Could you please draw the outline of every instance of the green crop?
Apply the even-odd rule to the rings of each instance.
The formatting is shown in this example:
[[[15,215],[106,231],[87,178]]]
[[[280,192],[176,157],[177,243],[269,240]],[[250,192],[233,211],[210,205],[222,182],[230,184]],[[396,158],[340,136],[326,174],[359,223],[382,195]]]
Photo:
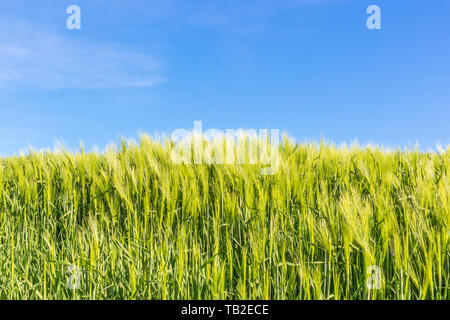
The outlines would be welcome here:
[[[440,153],[409,151],[388,152],[376,147],[339,147],[329,144],[298,144],[284,138],[279,148],[281,165],[275,175],[261,176],[261,165],[175,164],[171,161],[171,143],[156,141],[143,134],[137,143],[125,143],[102,152],[29,152],[24,155],[0,159],[0,299],[450,299],[450,188],[449,184],[450,150]]]

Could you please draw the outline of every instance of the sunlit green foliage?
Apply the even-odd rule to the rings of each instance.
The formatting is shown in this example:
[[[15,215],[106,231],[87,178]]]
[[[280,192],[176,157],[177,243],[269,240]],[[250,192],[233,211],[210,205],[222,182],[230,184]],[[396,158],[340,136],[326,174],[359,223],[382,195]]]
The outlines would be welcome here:
[[[124,144],[101,153],[36,152],[0,160],[0,299],[448,299],[450,291],[450,223],[449,150],[440,154],[414,151],[387,152],[377,148],[339,148],[332,145],[296,144],[285,138],[280,148],[280,169],[274,176],[261,176],[259,165],[174,165],[170,157],[170,145],[142,136],[137,144]],[[381,289],[369,290],[367,267],[377,265],[382,273]],[[81,270],[79,289],[71,290],[68,286],[71,265]]]

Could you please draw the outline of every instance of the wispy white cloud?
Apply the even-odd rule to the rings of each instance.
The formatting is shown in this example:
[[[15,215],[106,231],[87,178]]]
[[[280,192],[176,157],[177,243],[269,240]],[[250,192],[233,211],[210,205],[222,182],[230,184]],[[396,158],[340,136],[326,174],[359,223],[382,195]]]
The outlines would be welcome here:
[[[8,20],[0,17],[0,24],[4,27],[0,28],[0,86],[28,86],[46,89],[71,88],[92,89],[100,89],[104,88],[152,86],[165,81],[160,60],[154,56],[136,51],[114,43],[95,42],[87,40],[71,39],[64,35],[53,32],[24,22]]]
[[[81,37],[71,38],[67,33],[58,33],[41,25],[36,25],[30,21],[26,22],[0,16],[0,87],[11,86],[33,86],[46,89],[69,88],[102,88],[154,86],[166,80],[161,62],[158,57],[131,49],[117,44],[85,40]],[[220,32],[253,34],[266,31],[265,17],[300,6],[307,5],[349,1],[352,0],[242,0],[189,2],[177,0],[152,1],[148,0],[129,0],[124,7],[119,0],[99,0],[94,3],[84,0],[80,0],[80,6],[94,6],[98,11],[121,7],[121,16],[127,18],[134,17],[139,20],[166,21],[175,22],[171,25],[189,24],[201,28],[210,28]],[[21,8],[26,1],[3,2],[0,0],[0,7],[7,7]],[[53,4],[52,0],[42,0],[42,6],[47,7]]]

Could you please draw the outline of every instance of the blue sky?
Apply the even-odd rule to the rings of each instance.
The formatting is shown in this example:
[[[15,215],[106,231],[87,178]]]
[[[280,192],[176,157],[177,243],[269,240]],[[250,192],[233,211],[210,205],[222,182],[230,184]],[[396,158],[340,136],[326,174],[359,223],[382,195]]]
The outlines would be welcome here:
[[[450,143],[450,1],[444,0],[353,0],[205,0],[201,1],[97,0],[0,0],[0,155],[10,155],[31,146],[37,149],[52,148],[57,140],[73,150],[82,142],[89,148],[119,141],[120,136],[133,137],[140,131],[169,133],[178,128],[192,128],[195,120],[202,120],[204,129],[268,128],[285,130],[298,140],[318,141],[323,137],[336,143],[358,141],[363,144],[372,142],[389,147],[413,146],[417,143],[424,149],[434,148],[438,142],[445,146]],[[367,30],[367,7],[373,4],[381,6],[382,30]],[[81,30],[68,30],[66,8],[73,3],[81,7]]]

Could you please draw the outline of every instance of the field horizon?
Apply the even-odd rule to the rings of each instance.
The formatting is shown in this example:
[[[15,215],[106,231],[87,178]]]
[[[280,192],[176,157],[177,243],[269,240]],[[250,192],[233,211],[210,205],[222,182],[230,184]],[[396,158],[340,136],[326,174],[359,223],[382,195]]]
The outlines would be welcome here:
[[[400,150],[387,152],[375,147],[338,147],[324,143],[316,144],[295,143],[286,136],[270,153],[278,152],[279,170],[271,175],[261,175],[262,164],[174,164],[171,158],[174,144],[155,141],[149,135],[141,135],[137,142],[125,142],[101,152],[34,152],[0,159],[0,299],[269,299],[281,300],[304,299],[448,299],[450,291],[450,190],[448,172],[450,165],[450,149],[438,153]]]

